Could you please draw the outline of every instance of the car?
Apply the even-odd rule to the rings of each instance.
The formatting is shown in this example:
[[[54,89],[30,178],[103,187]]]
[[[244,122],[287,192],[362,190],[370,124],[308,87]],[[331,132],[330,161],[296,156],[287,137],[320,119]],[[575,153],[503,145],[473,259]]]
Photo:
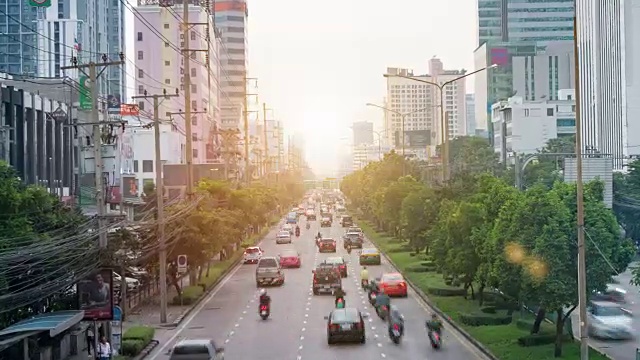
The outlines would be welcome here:
[[[351,216],[345,215],[341,218],[340,222],[342,227],[349,227],[353,226],[353,219]]]
[[[592,296],[592,300],[607,301],[618,303],[622,303],[622,304],[626,303],[626,290],[611,284],[610,283],[604,291],[600,292],[595,292]]]
[[[262,256],[264,252],[260,247],[247,247],[244,252],[243,256],[244,262],[244,264],[257,264]]]
[[[321,227],[330,227],[332,226],[332,222],[331,218],[324,216],[321,220]]]
[[[333,265],[337,267],[340,274],[343,278],[346,278],[348,274],[347,264],[344,258],[342,257],[329,257],[322,262],[324,263]]]
[[[358,342],[362,344],[366,343],[365,325],[364,320],[365,316],[357,308],[346,307],[348,308],[335,309],[324,319],[327,320],[327,341],[330,345],[339,341],[346,342]]]
[[[279,256],[279,260],[281,268],[301,268],[301,257],[299,253],[293,249],[289,249],[282,252]]]
[[[362,265],[381,265],[381,256],[379,251],[375,248],[363,248],[359,256],[359,264]]]
[[[290,235],[293,235],[294,233],[294,226],[290,224],[286,223],[288,224],[284,224],[281,229],[281,232],[285,232],[283,231],[289,232]]]
[[[407,297],[408,295],[407,283],[406,282],[400,273],[386,273],[381,276],[378,286],[380,289],[384,290],[385,294],[390,296],[394,296]]]
[[[276,244],[291,244],[292,242],[292,238],[291,233],[290,233],[287,231],[280,231],[276,236]]]
[[[137,279],[125,276],[125,279],[127,287],[127,291],[132,291],[137,290],[140,286],[140,281]],[[121,275],[118,275],[120,274],[114,272],[113,275],[113,280],[114,288],[119,289],[121,285],[122,279]]]
[[[319,264],[316,269],[312,270],[313,276],[313,284],[312,286],[314,295],[318,295],[322,293],[327,293],[332,294],[336,290],[342,288],[342,280],[338,269],[334,266],[330,264]]]
[[[359,248],[361,249],[363,247],[364,239],[363,235],[361,233],[353,232],[348,232],[350,233],[346,233],[343,237],[343,245],[345,249],[346,249],[349,244],[353,250],[354,247],[355,248]]]
[[[318,246],[319,252],[333,252],[333,253],[337,252],[337,245],[335,240],[331,238],[323,238],[318,241]]]
[[[284,285],[285,279],[284,273],[277,258],[272,256],[266,257],[263,256],[259,261],[256,268],[256,286],[259,288],[263,286],[272,285]]]
[[[314,221],[316,220],[316,215],[315,210],[314,210],[311,209],[306,211],[306,215],[305,215],[307,220]]]
[[[203,339],[184,339],[176,343],[170,351],[170,355],[169,360],[224,360],[224,347],[218,345],[213,340]]]
[[[299,208],[298,206],[297,212],[298,216],[306,215],[305,214],[305,210],[304,206],[300,206]]]
[[[619,304],[613,302],[603,301],[591,301],[587,306],[589,334],[597,338],[617,340],[630,339],[634,337],[633,320],[629,311],[625,309]]]
[[[364,236],[363,230],[359,227],[355,226],[352,226],[348,228],[345,233],[359,233],[363,235]]]

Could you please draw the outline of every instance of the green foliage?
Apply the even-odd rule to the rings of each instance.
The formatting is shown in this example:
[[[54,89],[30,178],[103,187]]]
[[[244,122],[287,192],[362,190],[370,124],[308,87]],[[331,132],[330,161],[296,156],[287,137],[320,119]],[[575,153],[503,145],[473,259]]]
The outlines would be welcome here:
[[[482,307],[485,287],[498,288],[502,293],[501,298],[493,297],[493,304],[484,311],[464,312],[460,320],[471,326],[506,324],[511,322],[511,314],[522,302],[543,308],[556,315],[562,324],[568,318],[563,309],[573,307],[578,303],[577,271],[576,186],[555,181],[530,184],[526,191],[520,192],[504,179],[498,169],[493,151],[484,139],[462,138],[452,141],[452,177],[444,186],[430,187],[399,171],[397,166],[402,160],[391,154],[380,162],[371,164],[343,179],[342,190],[355,208],[367,219],[391,235],[407,242],[409,248],[428,253],[436,270],[444,273],[444,284],[426,286],[427,293],[437,297],[477,296]],[[603,290],[616,274],[626,269],[633,255],[631,243],[621,239],[615,215],[602,203],[603,183],[596,181],[585,185],[584,198],[588,291]],[[571,152],[572,139],[556,139],[540,152],[553,153]],[[405,269],[415,276],[425,273],[417,263],[407,264]],[[382,249],[389,254],[401,253],[407,248],[400,244]],[[504,309],[507,313],[487,313],[491,310]],[[553,335],[561,338],[562,332]]]
[[[122,355],[133,357],[138,355],[153,339],[156,330],[152,327],[144,326],[134,326],[129,329],[123,334],[122,339]]]

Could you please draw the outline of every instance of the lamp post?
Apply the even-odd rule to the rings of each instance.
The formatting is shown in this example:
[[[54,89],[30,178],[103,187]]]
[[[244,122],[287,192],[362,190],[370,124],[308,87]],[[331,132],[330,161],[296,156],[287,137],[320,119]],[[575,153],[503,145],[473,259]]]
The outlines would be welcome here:
[[[438,89],[440,101],[439,100],[441,126],[442,128],[441,139],[443,146],[443,158],[442,160],[443,180],[447,180],[449,176],[449,132],[448,121],[445,117],[444,102],[444,88],[448,85],[462,79],[486,70],[497,67],[499,65],[495,64],[485,67],[441,83],[441,84],[411,76],[392,74],[384,74],[384,78],[393,77],[402,78],[428,84],[434,86]]]
[[[387,132],[388,131],[384,130],[380,132],[374,131],[372,132],[378,136],[378,155],[380,162],[382,159],[381,142],[381,134],[383,134]]]
[[[404,161],[405,158],[405,118],[409,115],[423,111],[431,107],[426,107],[417,109],[407,112],[400,112],[396,110],[390,109],[376,104],[370,103],[365,104],[368,106],[376,107],[385,111],[393,113],[401,117],[401,130],[402,140],[401,144],[402,148],[402,155]],[[403,161],[403,176],[405,175],[405,167]]]

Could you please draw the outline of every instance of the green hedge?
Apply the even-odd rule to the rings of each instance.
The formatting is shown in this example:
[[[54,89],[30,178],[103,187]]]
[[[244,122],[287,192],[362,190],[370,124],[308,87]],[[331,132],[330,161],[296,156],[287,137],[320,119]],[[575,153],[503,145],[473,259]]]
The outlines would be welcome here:
[[[409,265],[411,266],[407,266],[404,270],[408,272],[416,272],[420,273],[429,272],[433,270],[421,265]]]
[[[556,339],[556,334],[541,333],[543,334],[533,334],[525,336],[518,338],[518,344],[523,347],[530,347],[535,346],[546,345],[555,343]],[[569,334],[565,334],[561,336],[563,342],[569,342],[574,341]]]
[[[172,300],[172,304],[177,306],[181,305],[191,305],[196,301],[203,295],[204,291],[202,286],[194,286],[188,286],[183,289],[182,294],[182,300],[180,295],[176,295]]]
[[[145,347],[146,345],[140,340],[122,340],[121,349],[121,354],[128,357],[134,357],[138,355]]]
[[[446,288],[428,287],[427,292],[432,295],[445,297],[464,296],[468,293],[465,289],[450,288]]]
[[[516,322],[516,326],[520,329],[524,330],[529,331],[533,328],[534,320],[526,319],[518,319]]]
[[[134,326],[126,331],[122,336],[122,340],[121,351],[123,355],[131,357],[137,356],[153,339],[156,330],[152,327],[144,326]]]
[[[512,321],[512,316],[489,315],[491,314],[478,313],[480,314],[460,314],[460,318],[463,323],[470,326],[475,326],[498,325],[509,325]]]
[[[486,306],[484,307],[480,308],[481,312],[488,314],[496,314],[497,312],[497,310],[495,306]]]

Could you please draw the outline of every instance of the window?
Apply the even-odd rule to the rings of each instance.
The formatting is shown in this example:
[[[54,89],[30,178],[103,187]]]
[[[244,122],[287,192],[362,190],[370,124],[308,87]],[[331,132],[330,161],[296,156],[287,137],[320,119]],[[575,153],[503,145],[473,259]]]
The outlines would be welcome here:
[[[144,92],[144,87],[143,85],[139,85],[138,88],[138,92],[139,94],[143,94]]]
[[[573,119],[560,118],[556,120],[556,122],[558,127],[572,127],[576,126],[576,121],[577,120]]]
[[[192,133],[192,141],[198,141],[198,134],[196,133]]]
[[[192,110],[197,111],[196,108],[197,110],[197,100],[192,100],[191,103]]]
[[[167,23],[164,24],[164,29],[169,29],[169,24]]]
[[[197,117],[193,116],[191,121],[193,126],[197,126],[198,122],[198,121]]]
[[[137,58],[138,60],[142,60],[144,59],[143,55],[143,51],[138,51],[137,54]]]
[[[164,82],[166,84],[170,84],[171,83],[170,79],[165,79]]]
[[[192,52],[190,55],[191,60],[192,59],[196,59],[196,52]]]
[[[552,116],[554,115],[554,111],[553,108],[547,108],[547,116]]]
[[[244,28],[240,27],[227,27],[227,32],[234,33],[244,33]]]
[[[169,47],[170,45],[170,43],[169,42],[165,42],[164,45],[165,47]]]
[[[138,32],[137,35],[137,41],[142,41],[143,39],[143,34],[142,32]]]
[[[165,66],[170,66],[170,61],[169,60],[165,60],[164,63]]]
[[[190,39],[192,40],[196,40],[196,35],[195,31],[191,31],[190,34]]]
[[[245,40],[242,38],[226,38],[227,42],[232,43],[245,43]]]
[[[237,60],[231,59],[226,62],[230,65],[244,65],[245,63],[245,61],[243,60]]]
[[[195,159],[196,158],[198,158],[198,149],[194,149],[193,148],[192,153],[193,156],[191,156]]]
[[[191,77],[196,77],[196,70],[195,68],[191,68]]]
[[[134,160],[133,165],[133,170],[136,174],[139,170],[139,164],[138,160]]]
[[[197,93],[197,86],[193,84],[191,86],[191,91],[192,95],[193,93]]]
[[[142,160],[142,171],[146,173],[153,172],[153,160]]]
[[[138,69],[138,78],[144,78],[144,71],[142,69]]]
[[[145,109],[145,105],[144,107],[145,102],[144,101],[140,101],[138,104],[139,108],[140,111],[144,111]]]
[[[524,109],[524,113],[525,117],[528,117],[530,112],[529,109]]]

